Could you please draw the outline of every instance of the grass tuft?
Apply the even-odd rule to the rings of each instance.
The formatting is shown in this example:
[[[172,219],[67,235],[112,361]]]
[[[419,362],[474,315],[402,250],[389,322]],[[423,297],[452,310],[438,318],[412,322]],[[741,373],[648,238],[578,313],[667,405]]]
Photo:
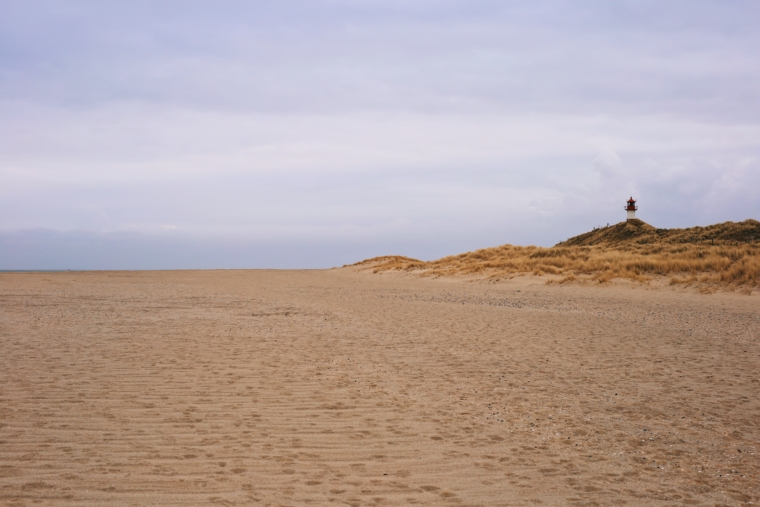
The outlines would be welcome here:
[[[557,275],[550,283],[564,283],[578,281],[608,282],[613,279],[620,278],[646,283],[656,277],[669,277],[671,285],[695,285],[706,291],[706,287],[727,286],[741,287],[744,291],[760,285],[760,222],[751,219],[738,223],[728,222],[707,227],[697,227],[686,229],[657,229],[639,220],[632,220],[579,235],[549,248],[530,246],[526,247],[509,245],[482,249],[427,262],[400,256],[377,257],[357,263],[377,273],[391,270],[415,272],[425,276],[444,276],[482,274],[498,279],[519,274]]]

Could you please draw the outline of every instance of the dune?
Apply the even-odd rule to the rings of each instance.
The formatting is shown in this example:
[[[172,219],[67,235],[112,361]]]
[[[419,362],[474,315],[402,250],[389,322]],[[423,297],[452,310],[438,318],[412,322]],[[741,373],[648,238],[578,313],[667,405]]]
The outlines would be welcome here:
[[[751,219],[739,223],[727,222],[706,227],[696,227],[684,229],[658,229],[638,219],[634,219],[611,226],[599,228],[561,242],[550,248],[506,245],[478,250],[427,262],[400,256],[377,257],[355,264],[379,272],[394,270],[412,272],[427,276],[479,275],[497,279],[522,274],[557,275],[548,279],[548,283],[585,282],[607,282],[616,278],[638,282],[664,281],[672,285],[680,284],[691,285],[705,291],[728,289],[750,292],[760,284],[760,222]]]
[[[525,276],[494,283],[476,283],[462,278],[427,278],[389,270],[378,276],[360,266],[316,271],[229,271],[2,273],[0,282],[0,505],[706,505],[752,505],[760,501],[760,397],[760,296],[726,292],[703,295],[677,286],[658,289],[637,285],[546,285],[545,277]]]

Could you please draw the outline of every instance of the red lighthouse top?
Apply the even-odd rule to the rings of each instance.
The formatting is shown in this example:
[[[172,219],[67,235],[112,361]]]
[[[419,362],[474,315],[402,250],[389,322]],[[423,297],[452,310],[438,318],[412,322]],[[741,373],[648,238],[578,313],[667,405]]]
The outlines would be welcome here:
[[[635,205],[636,201],[631,197],[627,202],[627,207],[624,209],[633,211],[637,210],[637,206]]]

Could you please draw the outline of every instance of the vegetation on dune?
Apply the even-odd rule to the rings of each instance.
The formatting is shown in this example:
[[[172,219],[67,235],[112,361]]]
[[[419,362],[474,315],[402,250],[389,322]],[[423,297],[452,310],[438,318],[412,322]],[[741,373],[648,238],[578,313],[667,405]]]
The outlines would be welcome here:
[[[649,244],[715,244],[756,243],[760,242],[760,222],[751,219],[739,223],[729,222],[703,227],[695,227],[684,229],[658,229],[638,219],[633,219],[613,226],[599,228],[572,238],[560,243],[555,246],[594,246],[598,245],[621,246],[632,244],[644,245]]]
[[[494,278],[522,274],[555,275],[549,283],[562,283],[579,280],[603,282],[618,278],[647,282],[656,277],[669,277],[671,284],[696,284],[701,287],[732,286],[751,289],[760,285],[760,222],[751,219],[738,223],[728,222],[707,227],[696,227],[685,229],[658,229],[639,220],[632,220],[608,227],[600,228],[564,241],[550,248],[530,246],[525,247],[509,245],[483,249],[427,262],[400,256],[377,257],[358,263],[376,272],[395,270],[415,272],[428,276],[465,275],[480,274]]]

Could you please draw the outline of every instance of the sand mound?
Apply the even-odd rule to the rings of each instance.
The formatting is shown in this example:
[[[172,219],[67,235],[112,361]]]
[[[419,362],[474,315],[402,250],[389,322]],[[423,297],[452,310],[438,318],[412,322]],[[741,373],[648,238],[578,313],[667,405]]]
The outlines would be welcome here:
[[[667,277],[670,284],[692,284],[707,291],[720,287],[741,287],[746,291],[760,284],[760,222],[751,219],[739,223],[727,222],[706,227],[696,227],[684,229],[658,229],[640,220],[633,220],[598,229],[569,239],[550,248],[506,245],[488,248],[427,262],[400,256],[389,256],[370,259],[356,264],[375,271],[402,270],[429,276],[471,275],[478,274],[493,278],[530,273],[538,275],[559,275],[550,279],[551,283],[582,281],[606,282],[616,278],[647,282],[656,277]]]
[[[689,243],[693,244],[710,243],[753,243],[760,242],[760,222],[751,219],[738,223],[726,222],[705,227],[695,227],[683,229],[658,229],[638,219],[634,219],[608,227],[601,228],[576,236],[558,244],[555,246],[594,246],[598,245],[615,246],[622,246],[629,244]]]

